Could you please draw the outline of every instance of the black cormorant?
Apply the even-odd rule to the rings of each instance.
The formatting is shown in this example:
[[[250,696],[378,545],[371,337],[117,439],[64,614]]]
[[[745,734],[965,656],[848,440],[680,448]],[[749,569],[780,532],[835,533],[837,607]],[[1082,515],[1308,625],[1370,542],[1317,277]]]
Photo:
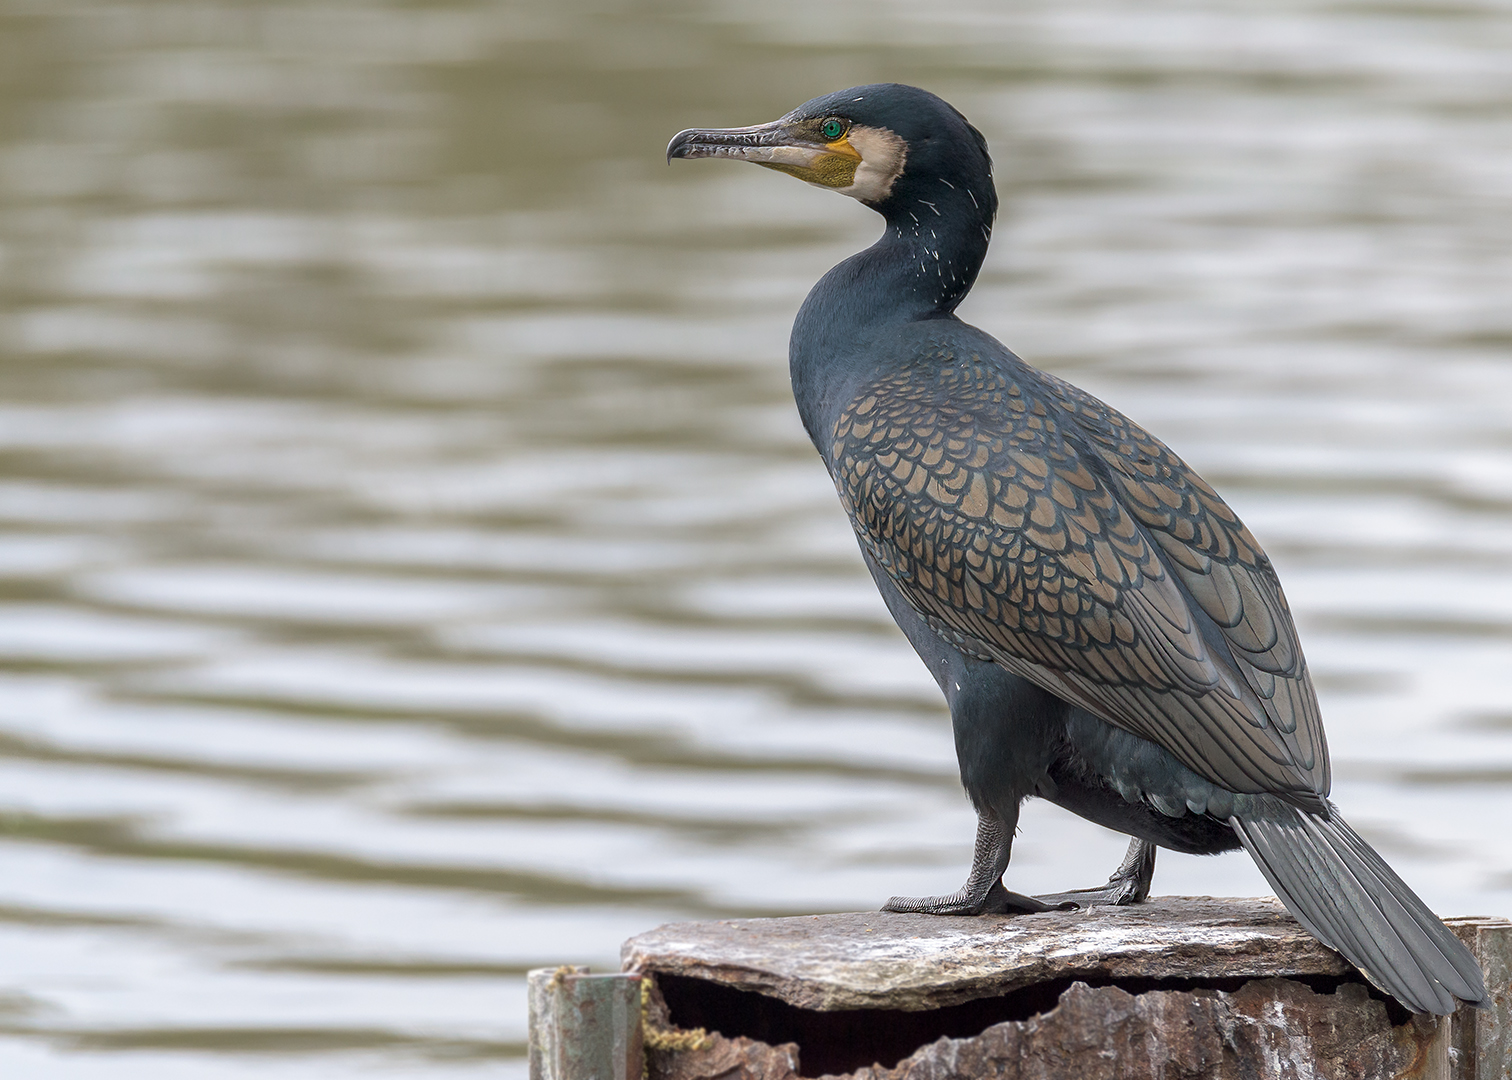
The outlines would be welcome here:
[[[1331,770],[1316,697],[1278,576],[1254,537],[1216,493],[1165,445],[1104,402],[1034,367],[952,313],[974,282],[987,250],[997,204],[987,142],[957,110],[931,93],[898,84],[877,84],[815,98],[774,122],[747,128],[681,131],[670,143],[667,157],[747,160],[853,197],[883,215],[887,228],[875,245],[832,268],[809,293],[794,323],[790,345],[791,380],[801,418],[830,473],[882,597],[949,702],[961,778],[979,816],[975,854],[966,884],[952,896],[890,899],[886,910],[946,914],[1044,910],[1053,905],[1140,902],[1149,892],[1156,845],[1194,854],[1245,848],[1296,919],[1411,1010],[1440,1014],[1487,996],[1472,955],[1347,823],[1328,799]],[[1106,887],[1035,899],[1008,891],[1002,884],[1022,800],[1035,794],[1135,839]]]

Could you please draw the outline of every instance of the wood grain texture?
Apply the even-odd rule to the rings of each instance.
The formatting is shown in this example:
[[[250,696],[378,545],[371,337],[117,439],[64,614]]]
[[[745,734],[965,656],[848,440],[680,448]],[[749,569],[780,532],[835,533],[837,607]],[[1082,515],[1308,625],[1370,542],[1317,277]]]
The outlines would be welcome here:
[[[873,912],[800,917],[670,924],[629,939],[621,950],[625,970],[699,978],[773,997],[799,1008],[827,1011],[863,1009],[931,1010],[1063,978],[1207,979],[1280,977],[1302,975],[1340,976],[1352,971],[1347,962],[1308,933],[1273,899],[1162,897],[1137,906],[1027,915],[957,917]]]

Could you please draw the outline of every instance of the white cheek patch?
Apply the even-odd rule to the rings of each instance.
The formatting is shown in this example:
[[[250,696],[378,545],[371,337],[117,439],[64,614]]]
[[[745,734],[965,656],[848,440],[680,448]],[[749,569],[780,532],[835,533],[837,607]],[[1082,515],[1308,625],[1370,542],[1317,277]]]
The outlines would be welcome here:
[[[852,184],[835,190],[866,203],[879,202],[886,198],[904,169],[907,148],[903,139],[888,129],[859,126],[853,126],[847,136],[847,141],[861,156]]]

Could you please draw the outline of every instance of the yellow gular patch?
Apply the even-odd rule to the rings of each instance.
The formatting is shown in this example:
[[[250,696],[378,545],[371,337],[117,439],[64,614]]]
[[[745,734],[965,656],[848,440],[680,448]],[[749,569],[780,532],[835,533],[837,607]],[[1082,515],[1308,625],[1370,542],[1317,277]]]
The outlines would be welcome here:
[[[851,157],[860,162],[862,154],[852,146],[847,136],[843,136],[838,140],[827,144],[826,148],[832,153]]]
[[[835,190],[866,203],[876,203],[885,199],[903,169],[906,157],[906,142],[889,129],[853,125],[839,140],[808,146],[797,144],[745,152],[742,157],[759,165],[795,176],[809,183]]]
[[[839,140],[827,143],[822,147],[791,148],[801,153],[801,160],[772,160],[755,162],[766,167],[795,176],[809,183],[829,188],[842,190],[852,185],[858,168],[862,162],[862,156],[843,135]]]
[[[826,144],[826,153],[822,154],[816,162],[810,182],[834,189],[844,189],[852,184],[858,168],[862,161],[862,156],[851,144],[845,135],[838,140]]]

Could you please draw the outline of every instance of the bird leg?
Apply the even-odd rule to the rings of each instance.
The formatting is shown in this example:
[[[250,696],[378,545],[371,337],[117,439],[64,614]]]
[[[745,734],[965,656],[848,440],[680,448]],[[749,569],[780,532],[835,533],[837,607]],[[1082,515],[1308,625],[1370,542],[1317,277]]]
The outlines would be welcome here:
[[[1156,847],[1143,839],[1133,838],[1130,843],[1123,861],[1105,886],[1040,896],[1038,900],[1052,906],[1084,908],[1096,906],[1121,906],[1141,903],[1148,897],[1153,877]]]
[[[940,915],[976,915],[986,913],[1035,913],[1059,909],[1057,905],[1009,891],[1003,886],[1001,878],[1010,860],[1012,839],[1017,818],[1015,811],[1012,821],[1005,821],[989,812],[980,812],[975,849],[971,870],[964,886],[954,894],[928,897],[892,897],[883,907],[883,911]],[[1077,906],[1080,900],[1068,900],[1059,904],[1060,910]]]

